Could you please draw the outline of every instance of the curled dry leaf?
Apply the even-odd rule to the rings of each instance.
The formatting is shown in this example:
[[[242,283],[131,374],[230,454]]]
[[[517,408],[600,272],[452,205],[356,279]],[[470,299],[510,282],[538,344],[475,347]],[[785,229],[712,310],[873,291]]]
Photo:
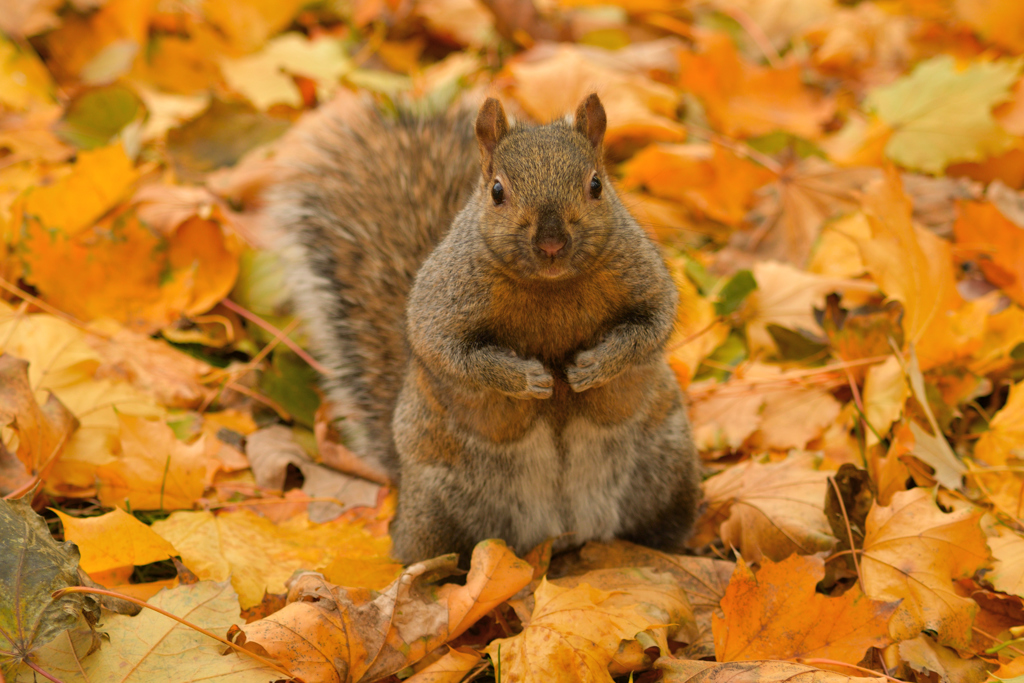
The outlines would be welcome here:
[[[78,593],[69,594],[54,600],[51,593],[64,588],[78,585],[79,551],[72,542],[57,543],[51,535],[44,520],[32,510],[28,496],[13,500],[0,500],[0,603],[4,606],[0,611],[0,666],[4,675],[16,665],[68,629],[74,627],[84,617],[89,624],[95,624],[100,614],[99,602],[94,596]],[[90,636],[88,648],[95,649],[95,640]]]
[[[895,640],[909,640],[926,630],[935,633],[939,642],[965,651],[970,647],[971,625],[979,607],[974,601],[956,594],[953,579],[971,576],[987,562],[989,553],[979,522],[982,512],[968,508],[946,513],[939,509],[930,491],[921,488],[894,494],[889,507],[875,505],[868,516],[861,565],[862,577],[867,595],[876,601],[902,600],[890,621],[889,630]]]
[[[597,577],[614,590],[606,591],[593,587],[582,576],[575,587],[565,588],[543,580],[535,592],[535,606],[529,623],[519,635],[493,641],[486,650],[497,667],[501,669],[502,679],[511,682],[544,682],[553,680],[610,681],[609,668],[616,675],[648,666],[643,650],[654,643],[662,653],[668,650],[666,639],[687,632],[696,633],[690,608],[684,593],[669,575],[658,581],[650,581],[658,575],[642,570],[603,570]],[[630,647],[630,643],[646,632],[642,646]]]
[[[0,352],[0,428],[11,429],[12,441],[7,443],[0,441],[0,452],[7,450],[9,445],[24,469],[18,472],[12,463],[0,473],[0,486],[10,492],[28,479],[37,476],[41,479],[47,475],[68,442],[71,435],[78,427],[78,421],[54,394],[48,394],[44,403],[40,406],[29,383],[29,362]],[[13,447],[13,439],[16,434],[17,447]]]
[[[409,678],[405,679],[405,683],[460,683],[473,669],[479,665],[482,659],[481,655],[471,648],[461,647],[459,648],[451,648],[441,658],[425,667]]]
[[[743,557],[752,562],[759,562],[763,556],[779,561],[795,552],[807,554],[830,549],[836,544],[823,510],[827,482],[831,473],[813,470],[813,456],[809,454],[796,454],[779,463],[763,464],[752,461],[735,466],[706,480],[704,486],[707,509],[700,526],[720,524],[720,536],[725,543],[737,549]]]
[[[555,557],[549,574],[553,583],[565,587],[576,586],[588,572],[604,569],[634,567],[644,567],[661,574],[670,574],[685,593],[692,609],[697,630],[697,637],[690,641],[686,650],[687,656],[694,658],[713,656],[715,652],[712,634],[712,614],[721,614],[720,604],[735,566],[732,562],[708,558],[671,554],[618,540],[607,543],[589,542],[576,555],[564,554]]]
[[[755,575],[743,560],[739,559],[722,604],[724,617],[715,616],[714,625],[716,658],[720,661],[742,661],[773,658],[778,659],[816,658],[858,664],[870,647],[882,648],[892,642],[887,631],[887,621],[896,608],[896,602],[877,602],[866,597],[856,584],[840,597],[828,597],[816,592],[815,587],[826,575],[822,558],[793,555],[778,564],[765,559]]]
[[[980,683],[988,678],[988,667],[985,661],[977,658],[964,659],[954,649],[937,644],[932,638],[925,634],[913,639],[898,643],[898,651],[901,659],[915,671],[925,676],[934,673],[942,683]]]
[[[780,661],[756,661],[719,663],[703,661],[674,659],[670,657],[663,657],[655,662],[655,668],[664,673],[664,683],[735,683],[740,680],[746,683],[869,683],[883,683],[889,680],[881,676],[875,677],[853,677],[796,663]]]
[[[247,439],[246,450],[257,485],[272,490],[283,491],[289,466],[296,468],[301,472],[304,480],[301,490],[312,498],[330,498],[335,500],[318,500],[310,502],[308,510],[311,521],[326,522],[336,518],[344,511],[354,507],[375,507],[382,486],[357,477],[327,468],[312,461],[302,448],[294,439],[291,430],[281,425],[276,425],[253,432]]]
[[[305,680],[342,683],[375,680],[401,670],[468,629],[479,618],[526,586],[532,578],[534,568],[518,558],[500,541],[484,541],[476,547],[465,586],[450,584],[438,586],[436,581],[457,572],[457,556],[449,555],[412,565],[382,592],[329,585],[319,574],[300,574],[289,589],[289,605],[271,616],[243,627],[234,635],[235,641],[247,648],[289,662],[292,672]]]

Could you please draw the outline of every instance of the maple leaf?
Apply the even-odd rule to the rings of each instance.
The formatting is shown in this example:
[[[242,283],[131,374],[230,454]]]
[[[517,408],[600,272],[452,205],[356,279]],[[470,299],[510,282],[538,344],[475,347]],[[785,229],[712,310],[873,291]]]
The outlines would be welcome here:
[[[751,461],[735,466],[706,480],[703,486],[707,509],[700,525],[721,523],[719,535],[725,543],[737,549],[743,557],[757,563],[763,555],[778,562],[794,552],[809,553],[831,549],[835,543],[827,519],[822,510],[829,473],[812,469],[812,455],[794,455],[779,463],[763,464]]]
[[[673,89],[646,76],[641,69],[631,68],[620,60],[608,57],[606,52],[583,46],[560,44],[556,46],[539,46],[519,56],[508,65],[507,69],[515,81],[512,94],[528,113],[538,121],[548,121],[572,111],[583,98],[596,89],[606,110],[608,125],[605,140],[606,147],[613,149],[631,138],[638,138],[646,142],[655,141],[678,142],[686,138],[685,128],[675,121],[677,97]]]
[[[71,543],[58,544],[52,537],[44,520],[32,510],[29,500],[25,497],[13,500],[0,499],[0,600],[4,606],[0,611],[0,664],[6,673],[13,665],[33,656],[35,651],[78,623],[84,616],[90,624],[96,623],[101,608],[94,596],[75,593],[52,599],[52,593],[62,588],[78,585],[78,549]]]
[[[1000,528],[998,536],[989,538],[988,543],[992,551],[993,563],[993,569],[986,579],[998,590],[1024,598],[1024,538],[1008,529]]]
[[[611,681],[609,669],[623,640],[632,640],[642,632],[660,627],[667,623],[684,624],[691,613],[684,593],[671,584],[626,584],[618,586],[614,593],[597,589],[584,582],[572,588],[563,588],[543,580],[534,593],[535,606],[528,625],[515,637],[492,641],[486,650],[506,681],[545,681],[567,676],[579,681]]]
[[[870,682],[881,683],[889,679],[882,677],[853,677],[800,664],[790,662],[766,660],[743,662],[730,662],[720,663],[704,661],[676,659],[671,657],[663,657],[655,662],[655,668],[664,673],[664,683],[728,683],[732,681],[749,681],[753,683],[866,683]]]
[[[62,512],[55,510],[63,525],[65,539],[76,544],[81,554],[80,565],[83,570],[90,574],[120,567],[142,565],[167,559],[178,554],[172,545],[155,533],[151,528],[118,507],[111,512],[94,517],[73,517]],[[110,544],[111,538],[117,538],[117,544]]]
[[[836,660],[853,664],[861,661],[868,647],[885,648],[891,641],[887,629],[887,622],[897,604],[869,600],[856,584],[840,597],[828,597],[816,592],[815,587],[825,576],[824,562],[821,558],[793,555],[778,564],[764,559],[756,577],[741,557],[722,601],[723,617],[714,617],[715,649],[717,661],[741,661],[772,658],[786,659],[813,658]]]
[[[21,476],[45,478],[57,460],[79,423],[74,416],[55,395],[49,394],[40,406],[29,383],[28,363],[4,352],[0,357],[0,428],[9,429],[17,435],[16,448],[13,440],[0,441],[0,453],[12,449],[24,468],[23,473],[17,473],[4,485],[12,490],[22,484]],[[10,474],[4,473],[5,480]]]
[[[974,456],[989,465],[1005,465],[1008,457],[1021,457],[1024,453],[1024,383],[1017,383],[1011,387],[1007,402],[995,415],[989,424],[989,430],[983,433],[975,447]]]
[[[994,121],[992,106],[1009,99],[1009,87],[1016,81],[1021,69],[1021,61],[975,62],[965,69],[959,69],[951,55],[939,55],[917,65],[911,74],[872,91],[865,100],[865,107],[875,112],[893,131],[885,146],[886,156],[907,168],[938,174],[951,162],[977,160],[1005,150],[1012,144],[1009,135]]]
[[[81,630],[68,631],[38,652],[38,663],[66,683],[90,683],[98,681],[122,681],[137,680],[149,683],[184,683],[196,681],[228,681],[240,683],[264,683],[282,678],[280,673],[236,652],[223,653],[225,646],[191,627],[170,619],[152,610],[144,609],[136,618],[118,614],[104,616],[103,629],[107,641],[96,651],[90,654],[88,641]],[[237,597],[229,584],[204,581],[163,591],[150,599],[149,603],[206,630],[222,635],[231,627],[242,623]],[[25,683],[32,680],[30,671],[23,667],[15,681]]]
[[[376,573],[362,576],[370,588],[380,588],[388,584],[400,570],[400,566],[387,561],[390,538],[373,536],[362,524],[340,521],[321,525],[313,524],[303,514],[277,524],[248,511],[235,511],[214,515],[209,512],[176,512],[165,520],[154,523],[152,529],[171,543],[181,555],[183,563],[201,579],[225,580],[230,577],[243,609],[259,605],[265,593],[278,594],[286,592],[285,582],[297,568],[316,569],[329,566],[338,558],[366,561],[376,560]],[[357,578],[359,573],[351,572],[348,578]]]
[[[465,586],[449,584],[437,587],[434,582],[457,571],[457,557],[449,555],[412,565],[382,592],[334,586],[315,573],[301,574],[290,586],[288,606],[267,618],[245,625],[233,637],[237,644],[287,661],[294,674],[306,680],[329,681],[372,681],[394,673],[417,661],[447,641],[458,636],[485,614],[531,582],[534,568],[516,557],[501,541],[484,541],[475,548]]]
[[[976,658],[965,659],[958,654],[956,650],[938,644],[929,636],[923,635],[916,638],[900,642],[898,646],[899,655],[911,668],[924,675],[937,674],[942,681],[983,681],[988,673],[986,663]]]
[[[875,505],[868,514],[861,569],[866,594],[874,600],[903,600],[889,623],[890,633],[896,640],[909,640],[925,630],[935,633],[939,642],[965,651],[969,646],[971,625],[978,608],[974,601],[956,595],[952,579],[970,576],[985,564],[989,556],[985,538],[978,524],[981,512],[967,509],[944,513],[937,507],[930,491],[921,488],[894,494],[889,507]]]
[[[699,53],[681,53],[681,86],[701,99],[715,128],[732,137],[765,135],[780,129],[804,138],[813,139],[820,135],[823,125],[832,115],[835,103],[817,97],[802,84],[799,64],[791,63],[779,68],[767,68],[749,64],[742,60],[731,39],[726,33],[703,33],[698,38]]]
[[[958,217],[954,227],[954,233],[958,246],[964,250],[964,256],[974,256],[988,280],[1000,288],[1010,297],[1019,303],[1024,304],[1024,228],[1007,218],[994,203],[957,202]]]
[[[684,202],[694,211],[733,226],[740,224],[753,198],[753,192],[774,178],[771,172],[721,147],[699,144],[658,144],[649,146],[634,156],[624,167],[623,186],[628,189],[644,186],[654,195]]]

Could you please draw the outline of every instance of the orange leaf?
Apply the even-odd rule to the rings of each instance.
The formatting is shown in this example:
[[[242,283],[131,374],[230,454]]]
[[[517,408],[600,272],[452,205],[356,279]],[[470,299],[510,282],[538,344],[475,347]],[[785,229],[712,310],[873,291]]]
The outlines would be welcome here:
[[[58,510],[53,510],[62,521],[65,539],[74,542],[81,552],[80,566],[86,572],[92,574],[121,567],[143,565],[173,557],[178,554],[173,546],[154,532],[152,528],[119,508],[96,517],[73,517]],[[116,539],[116,543],[111,543],[111,539]]]
[[[828,597],[816,592],[815,585],[825,577],[824,562],[820,557],[793,555],[778,564],[764,559],[756,576],[740,557],[722,603],[724,617],[714,616],[714,625],[716,658],[720,661],[740,661],[775,658],[781,659],[810,658],[832,659],[853,664],[860,662],[869,647],[883,648],[891,642],[887,629],[887,622],[897,603],[876,602],[866,597],[856,584],[840,597]]]
[[[657,144],[646,148],[636,155],[625,165],[623,183],[627,189],[644,186],[654,195],[683,202],[695,211],[732,226],[739,225],[752,201],[754,192],[775,177],[770,171],[719,146]]]
[[[700,97],[705,106],[708,118],[716,128],[731,137],[758,136],[781,130],[809,139],[820,137],[824,123],[830,119],[835,108],[833,103],[817,96],[802,84],[799,64],[793,63],[778,69],[757,66],[743,61],[730,37],[724,33],[707,33],[699,37],[699,53],[682,53],[680,86]]]
[[[957,203],[958,217],[954,227],[954,234],[957,242],[970,257],[977,258],[983,272],[989,281],[1002,288],[1006,294],[1020,304],[1024,304],[1024,229],[1006,217],[995,204],[989,203],[961,201]]]

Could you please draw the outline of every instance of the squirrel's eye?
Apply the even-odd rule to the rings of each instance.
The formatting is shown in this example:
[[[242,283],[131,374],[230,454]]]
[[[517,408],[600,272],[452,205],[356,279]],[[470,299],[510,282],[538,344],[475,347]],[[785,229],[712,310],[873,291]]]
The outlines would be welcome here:
[[[491,194],[493,201],[495,205],[501,205],[504,201],[504,189],[500,181],[496,180],[493,185],[491,189]]]
[[[602,185],[599,179],[596,174],[592,178],[590,182],[590,193],[592,198],[595,199],[601,198],[600,197],[602,189]]]

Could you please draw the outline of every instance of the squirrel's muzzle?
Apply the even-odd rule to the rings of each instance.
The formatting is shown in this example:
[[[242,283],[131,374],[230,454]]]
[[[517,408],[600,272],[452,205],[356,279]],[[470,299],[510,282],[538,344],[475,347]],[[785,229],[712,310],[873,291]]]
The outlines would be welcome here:
[[[540,212],[537,223],[537,228],[533,241],[534,249],[537,254],[543,257],[554,259],[567,255],[571,247],[571,236],[566,229],[564,220],[555,209],[545,209]]]

